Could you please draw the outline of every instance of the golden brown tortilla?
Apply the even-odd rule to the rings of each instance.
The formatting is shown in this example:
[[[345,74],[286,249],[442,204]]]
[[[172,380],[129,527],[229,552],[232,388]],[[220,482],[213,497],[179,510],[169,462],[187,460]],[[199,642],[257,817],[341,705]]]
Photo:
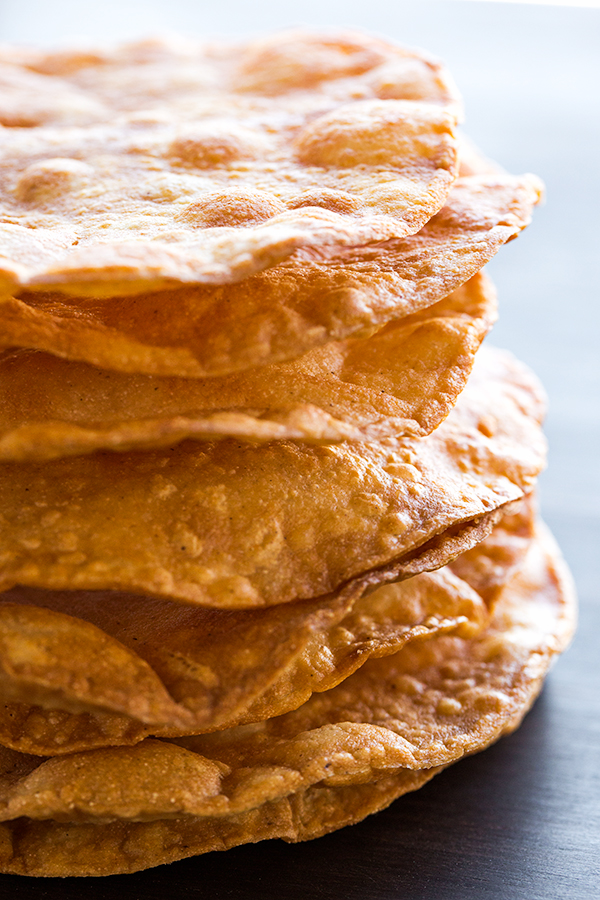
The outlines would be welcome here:
[[[293,32],[276,36],[277,48],[253,40],[240,45],[177,47],[156,43],[149,57],[127,58],[127,47],[98,61],[91,55],[77,71],[54,75],[50,55],[38,54],[37,73],[35,55],[5,66],[0,118],[7,125],[0,152],[0,177],[5,186],[0,233],[3,284],[57,289],[93,297],[188,283],[225,284],[272,266],[300,248],[352,246],[417,232],[442,205],[457,173],[456,113],[438,66],[437,95],[431,66],[424,57],[380,41],[349,34],[329,37]],[[424,74],[422,91],[415,82],[404,92],[405,61]],[[287,60],[283,69],[273,64],[273,56]]]
[[[7,592],[0,605],[0,685],[4,702],[0,714],[0,741],[27,754],[54,755],[105,745],[134,743],[149,735],[194,734],[279,715],[302,704],[313,692],[328,690],[375,656],[392,654],[409,642],[452,631],[471,635],[487,621],[487,610],[479,595],[447,569],[381,587],[367,594],[358,587],[333,597],[252,611],[227,612],[184,607],[148,598],[99,592],[51,592],[22,588]]]
[[[37,875],[108,874],[131,871],[214,849],[269,837],[302,840],[334,829],[386,804],[405,789],[412,789],[436,771],[467,753],[476,752],[516,726],[535,698],[551,660],[568,643],[574,620],[572,587],[552,541],[541,529],[522,566],[504,588],[488,629],[471,639],[445,636],[410,645],[395,655],[370,662],[335,689],[314,696],[297,711],[263,723],[173,742],[145,741],[135,747],[88,751],[42,762],[7,749],[3,751],[3,871]],[[298,817],[294,813],[302,809],[308,814]]]
[[[368,339],[329,343],[289,363],[267,366],[217,378],[201,379],[166,378],[110,372],[33,351],[13,351],[0,356],[0,460],[48,459],[91,452],[98,449],[124,450],[173,444],[187,438],[208,440],[228,436],[257,441],[289,439],[317,442],[351,440],[377,440],[389,436],[429,434],[441,422],[465,384],[480,344],[495,317],[495,294],[490,282],[479,274],[443,301],[422,312],[389,325]]]
[[[230,440],[206,444],[186,442],[161,450],[113,454],[101,453],[40,463],[3,464],[0,470],[0,586],[20,584],[57,589],[105,589],[130,591],[221,608],[260,607],[323,595],[384,566],[396,564],[451,527],[475,519],[529,491],[544,462],[545,445],[539,426],[544,404],[537,381],[508,355],[480,351],[470,381],[450,415],[431,435],[420,439],[393,439],[377,444],[344,444],[316,447],[281,441],[256,446]]]
[[[527,225],[541,193],[540,182],[532,176],[489,175],[458,180],[443,210],[413,237],[344,250],[331,257],[296,257],[239,283],[216,287],[182,286],[175,290],[152,291],[150,283],[136,296],[73,298],[56,293],[23,291],[13,298],[6,295],[0,304],[1,345],[27,347],[125,372],[194,377],[222,375],[261,365],[284,362],[332,341],[371,334],[381,326],[432,306],[479,272],[505,242],[516,236]]]

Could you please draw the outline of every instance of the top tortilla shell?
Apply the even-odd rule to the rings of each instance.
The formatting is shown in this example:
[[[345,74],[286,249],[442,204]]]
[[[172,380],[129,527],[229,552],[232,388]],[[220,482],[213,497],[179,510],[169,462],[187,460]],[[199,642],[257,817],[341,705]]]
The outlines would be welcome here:
[[[92,296],[111,295],[182,283],[225,284],[276,264],[300,248],[352,246],[417,232],[442,205],[458,171],[454,91],[440,69],[421,54],[353,33],[327,36],[288,31],[267,40],[230,45],[147,46],[149,54],[121,51],[100,59],[91,54],[75,70],[62,75],[34,73],[36,61],[5,63],[5,93],[0,107],[19,107],[16,120],[6,114],[0,159],[3,223],[0,241],[5,283],[58,289]],[[36,115],[43,124],[26,121],[28,96],[39,110],[48,98],[48,113]],[[50,56],[37,65],[52,71]],[[82,101],[90,115],[79,115]],[[60,115],[71,106],[75,116]]]
[[[465,754],[476,752],[517,726],[535,698],[552,659],[567,645],[573,630],[575,611],[571,580],[549,535],[541,528],[521,568],[503,589],[490,627],[474,638],[442,637],[409,646],[392,657],[370,662],[336,689],[312,697],[300,710],[262,723],[171,743],[145,741],[133,748],[98,750],[43,762],[12,751],[2,750],[3,871],[40,875],[101,874],[130,871],[195,854],[272,836],[294,841],[314,837],[358,819],[425,781],[427,777]]]
[[[316,447],[279,441],[257,447],[229,440],[200,445],[189,441],[164,450],[73,457],[44,463],[3,464],[0,474],[0,539],[2,546],[0,584],[4,589],[19,584],[58,589],[103,589],[124,590],[223,608],[249,608],[328,594],[353,578],[397,563],[452,526],[474,519],[529,492],[545,460],[545,444],[539,425],[545,402],[536,378],[507,354],[481,351],[478,355],[470,380],[449,417],[427,438],[388,439],[380,444],[344,444]]]
[[[22,291],[18,297],[5,297],[0,306],[1,346],[26,347],[124,372],[197,377],[223,375],[251,367],[289,360],[327,343],[366,335],[387,323],[418,312],[439,301],[479,272],[505,242],[515,237],[529,223],[533,207],[541,195],[541,184],[534,176],[489,175],[458,180],[444,208],[419,233],[411,237],[340,252],[331,258],[293,259],[237,284],[213,288],[199,286],[114,298],[70,298],[57,293]]]
[[[4,45],[0,49],[0,65],[6,66],[1,123],[9,127],[32,127],[48,124],[74,125],[106,120],[121,112],[132,113],[135,121],[158,109],[175,111],[181,119],[197,108],[199,93],[229,86],[232,92],[270,96],[285,95],[290,104],[303,100],[303,91],[314,90],[337,99],[372,96],[426,101],[454,107],[460,113],[459,93],[447,70],[436,59],[422,51],[403,47],[357,32],[314,33],[297,29],[239,43],[200,42],[180,36],[156,37],[111,47],[52,50]],[[82,111],[83,98],[101,105]]]

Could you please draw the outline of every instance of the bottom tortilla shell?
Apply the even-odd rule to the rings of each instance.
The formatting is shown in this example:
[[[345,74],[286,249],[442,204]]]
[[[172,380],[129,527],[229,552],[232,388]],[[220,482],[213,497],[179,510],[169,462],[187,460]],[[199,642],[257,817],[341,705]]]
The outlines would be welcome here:
[[[379,782],[333,788],[323,784],[281,800],[264,804],[257,809],[223,819],[172,820],[138,823],[119,822],[101,826],[86,824],[75,826],[46,821],[34,822],[23,819],[0,828],[0,851],[3,869],[7,873],[55,877],[72,876],[95,876],[131,873],[215,850],[225,850],[244,844],[275,838],[296,842],[312,839],[360,821],[370,814],[385,808],[396,798],[422,786],[442,769],[416,771],[404,770]]]
[[[4,872],[44,876],[103,875],[131,872],[216,849],[277,837],[293,842],[313,838],[360,820],[402,794],[420,787],[447,764],[482,749],[517,726],[535,698],[552,659],[568,643],[574,624],[574,598],[569,576],[546,530],[539,529],[522,566],[499,594],[489,628],[471,639],[443,636],[369,663],[335,689],[314,696],[296,711],[264,722],[206,735],[169,741],[146,740],[134,747],[95,750],[43,761],[4,748],[0,756],[0,811],[5,822],[0,828],[0,864]]]

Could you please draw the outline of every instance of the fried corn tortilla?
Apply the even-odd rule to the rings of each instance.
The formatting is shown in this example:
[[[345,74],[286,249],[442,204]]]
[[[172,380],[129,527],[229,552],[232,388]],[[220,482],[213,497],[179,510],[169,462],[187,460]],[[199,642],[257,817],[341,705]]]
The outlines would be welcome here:
[[[400,47],[359,32],[313,33],[296,29],[249,41],[225,44],[214,41],[203,43],[180,36],[155,37],[111,47],[52,50],[4,45],[0,49],[0,62],[5,68],[7,80],[12,72],[13,95],[8,84],[3,99],[5,108],[12,104],[18,113],[2,112],[1,124],[13,127],[31,127],[47,124],[91,124],[93,116],[85,120],[72,102],[71,119],[66,123],[63,109],[51,110],[50,99],[60,100],[60,89],[82,94],[103,105],[99,116],[103,121],[119,112],[131,113],[133,121],[145,119],[160,108],[183,119],[199,108],[199,97],[210,91],[270,96],[286,93],[290,104],[306,103],[305,91],[320,92],[325,101],[375,96],[384,99],[412,99],[460,108],[458,91],[446,69],[436,60],[422,51]],[[36,98],[41,96],[41,115],[30,109]],[[19,78],[23,79],[19,94]]]
[[[37,875],[102,874],[130,871],[215,849],[269,837],[301,841],[361,818],[348,810],[381,808],[404,790],[410,790],[444,766],[481,749],[518,725],[538,692],[551,660],[568,644],[574,624],[574,599],[569,577],[550,537],[540,528],[523,564],[503,589],[488,629],[469,639],[447,636],[409,645],[393,656],[370,662],[335,689],[314,696],[297,711],[262,723],[172,742],[145,741],[134,747],[91,751],[43,761],[8,750],[3,750],[3,871]]]
[[[479,528],[465,540],[476,545],[458,556],[451,567],[461,564],[462,580],[454,579],[447,569],[378,588],[367,597],[356,587],[335,597],[254,611],[230,612],[185,608],[133,594],[126,597],[108,592],[53,592],[21,587],[5,593],[0,608],[0,679],[3,703],[0,712],[0,743],[26,753],[51,755],[107,745],[135,743],[151,734],[197,733],[277,716],[303,703],[313,691],[328,690],[373,656],[394,653],[407,642],[455,630],[464,636],[477,630],[487,617],[481,600],[467,585],[488,589],[491,574],[494,590],[505,582],[524,554],[533,537],[533,503],[529,497],[508,505],[491,534],[479,540],[486,530]],[[447,549],[451,558],[457,547]]]
[[[190,47],[187,53],[163,47],[167,65],[157,67],[143,59],[94,61],[65,76],[36,73],[14,62],[1,106],[15,107],[41,83],[50,87],[37,96],[38,108],[56,83],[57,91],[41,124],[18,122],[7,112],[0,156],[2,278],[7,285],[47,287],[93,297],[185,283],[223,284],[239,280],[279,262],[300,248],[333,248],[404,236],[418,231],[442,205],[457,174],[456,111],[443,103],[446,92],[440,70],[440,93],[430,102],[432,80],[403,92],[404,61],[430,74],[429,61],[385,43],[354,35],[325,37],[292,32],[279,35],[268,45],[251,41],[243,45]],[[78,104],[78,95],[89,101],[91,124],[62,123],[52,110]],[[157,76],[166,80],[157,92]]]
[[[178,607],[171,603],[132,596],[74,592],[53,593],[32,589],[13,590],[0,605],[0,687],[3,703],[0,726],[2,742],[24,752],[49,755],[105,745],[134,743],[149,735],[194,734],[278,715],[302,704],[315,691],[329,690],[374,656],[392,654],[409,642],[452,631],[468,635],[483,627],[488,613],[479,595],[446,568],[360,595],[358,588],[332,600],[314,601],[237,613]],[[105,713],[98,721],[84,713]],[[56,716],[58,709],[73,715]]]
[[[1,346],[26,347],[124,372],[195,377],[222,375],[255,366],[286,361],[332,341],[368,334],[391,321],[410,315],[438,302],[478,272],[507,240],[515,237],[529,222],[532,209],[541,194],[540,182],[532,176],[490,175],[460,179],[442,210],[415,236],[337,253],[331,258],[293,259],[236,284],[218,287],[186,286],[172,291],[150,292],[148,287],[137,296],[72,298],[56,293],[23,291],[16,297],[5,296],[0,306]]]
[[[254,440],[291,439],[307,441],[373,440],[406,434],[422,436],[431,432],[444,418],[467,381],[478,347],[495,319],[495,293],[490,282],[479,274],[449,297],[422,312],[390,324],[368,339],[331,343],[289,363],[267,366],[228,376],[206,379],[177,379],[109,372],[33,351],[12,351],[0,356],[0,460],[48,459],[102,449],[121,450],[172,444],[187,438],[208,440],[226,436]]]
[[[0,743],[26,753],[53,755],[105,745],[134,743],[151,734],[198,733],[269,718],[299,706],[315,691],[329,690],[372,657],[391,654],[410,641],[454,631],[465,636],[475,633],[487,619],[487,608],[465,580],[456,579],[447,567],[435,573],[418,575],[398,584],[356,586],[334,597],[253,611],[230,612],[185,608],[133,594],[125,597],[109,592],[53,592],[21,587],[5,593],[0,608],[0,680],[3,703],[0,713]],[[490,570],[493,556],[495,578],[500,581],[502,565],[506,578],[515,566],[511,554],[500,560],[497,549],[510,540],[504,518],[509,517],[508,530],[518,512],[511,503],[488,539],[479,540],[469,555],[476,581],[480,570]],[[486,531],[480,528],[468,540],[472,543]]]
[[[169,602],[115,592],[48,591],[21,587],[4,593],[5,603],[38,607],[19,618],[9,609],[3,619],[7,634],[2,653],[2,705],[0,709],[0,743],[26,753],[53,755],[94,747],[132,744],[160,730],[146,721],[162,716],[160,734],[175,735],[175,723],[193,719],[193,731],[205,731],[280,714],[304,701],[313,690],[324,689],[348,675],[375,652],[416,639],[426,639],[439,630],[472,630],[481,622],[483,611],[479,600],[452,586],[419,593],[417,599],[399,589],[387,593],[382,587],[438,569],[484,539],[501,516],[502,508],[470,522],[454,526],[396,564],[382,568],[323,598],[249,611],[183,610]],[[65,662],[59,636],[70,630],[73,636],[80,624],[89,649],[73,678],[73,652]],[[148,694],[141,704],[127,677],[140,670]],[[444,617],[425,614],[436,606],[447,605]],[[339,621],[345,614],[357,633],[339,627]],[[119,658],[124,670],[116,676],[109,663]],[[365,604],[361,598],[373,590],[384,593]],[[66,613],[69,620],[47,617],[47,610]],[[117,639],[105,658],[108,632]],[[104,630],[97,642],[88,623]],[[357,605],[365,610],[360,621],[355,623]],[[94,712],[65,712],[86,706]],[[122,712],[99,712],[100,708],[118,709]],[[8,700],[22,695],[26,702]],[[256,643],[261,652],[248,651]],[[86,622],[70,619],[73,613]],[[128,661],[131,650],[138,656]],[[146,662],[155,674],[144,668]]]
[[[182,739],[184,745],[229,765],[236,765],[248,754],[267,752],[281,741],[294,740],[324,721],[333,724],[367,722],[378,727],[392,727],[396,736],[405,740],[403,766],[417,768],[447,764],[449,750],[458,758],[489,743],[490,732],[515,715],[512,695],[502,687],[502,680],[512,681],[519,669],[515,685],[525,709],[538,691],[552,656],[566,647],[574,625],[572,586],[561,559],[547,560],[559,552],[551,539],[540,526],[521,566],[500,592],[489,627],[469,639],[446,635],[425,642],[409,644],[394,656],[370,661],[352,677],[326,693],[315,694],[300,708],[278,718],[212,734]],[[529,594],[535,584],[540,593],[533,602]],[[480,711],[474,724],[474,710]],[[542,647],[537,644],[543,634]]]
[[[347,443],[317,447],[281,441],[256,446],[231,440],[202,444],[187,441],[164,450],[122,453],[100,453],[39,463],[2,464],[0,487],[0,585],[5,589],[17,584],[58,589],[108,589],[129,591],[222,608],[260,607],[324,595],[376,569],[397,563],[452,526],[471,521],[529,491],[544,462],[545,443],[539,427],[544,401],[536,378],[507,354],[480,351],[470,381],[448,418],[427,438],[390,439],[379,444]]]
[[[36,608],[17,617],[13,608],[0,615],[7,636],[2,648],[2,704],[0,708],[0,743],[28,754],[55,755],[96,747],[134,744],[151,734],[175,735],[177,721],[181,731],[207,731],[281,714],[306,700],[313,690],[326,689],[352,672],[375,652],[392,652],[394,646],[456,628],[464,632],[478,628],[485,614],[479,599],[446,581],[431,591],[417,587],[417,597],[401,589],[385,590],[384,586],[441,568],[467,549],[482,543],[500,517],[502,507],[471,522],[453,527],[395,565],[382,568],[325,597],[250,611],[184,609],[166,601],[115,592],[48,591],[21,587],[5,592],[3,601]],[[87,651],[81,654],[75,674],[73,647],[79,626]],[[145,698],[140,703],[137,685],[127,680],[138,670],[144,683]],[[67,661],[60,637],[71,631]],[[88,623],[103,629],[98,641]],[[46,614],[48,610],[68,614],[56,619]],[[117,659],[123,670],[116,674],[111,664]],[[366,602],[364,598],[373,590],[380,596]],[[69,712],[65,709],[84,709],[86,705],[92,712]],[[346,615],[344,628],[338,623]]]
[[[16,823],[0,824],[1,846],[0,866],[10,873],[44,876],[87,875],[105,875],[139,871],[157,865],[215,850],[223,850],[243,844],[279,837],[291,842],[315,838],[360,820],[369,814],[387,806],[400,795],[419,788],[439,772],[440,768],[416,771],[405,769],[377,781],[339,787],[320,784],[279,801],[268,802],[245,813],[220,818],[160,820],[149,823],[113,822],[109,827],[86,824],[63,825],[50,821],[23,820],[23,833]],[[11,776],[17,775],[17,763],[11,759],[6,761]],[[21,755],[20,763],[23,769],[28,758]],[[90,846],[97,848],[91,859]]]

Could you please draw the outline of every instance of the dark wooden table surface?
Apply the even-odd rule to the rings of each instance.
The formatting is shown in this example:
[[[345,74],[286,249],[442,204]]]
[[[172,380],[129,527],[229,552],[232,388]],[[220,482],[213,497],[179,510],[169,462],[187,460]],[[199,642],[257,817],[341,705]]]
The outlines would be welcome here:
[[[428,48],[447,60],[465,97],[467,132],[510,171],[535,171],[546,180],[548,196],[531,229],[504,250],[490,268],[499,288],[501,316],[492,341],[508,347],[533,366],[546,384],[551,403],[546,429],[551,443],[550,467],[542,479],[542,508],[574,572],[581,601],[580,629],[573,646],[552,670],[542,695],[520,730],[482,754],[455,765],[422,789],[362,823],[315,842],[294,846],[272,842],[190,860],[137,875],[87,880],[35,880],[4,876],[0,881],[0,897],[66,899],[84,896],[103,900],[175,897],[247,900],[311,897],[315,900],[559,900],[595,900],[600,894],[600,468],[597,457],[600,440],[600,241],[600,9],[493,3],[371,0],[367,3],[307,0],[301,6],[273,0],[211,4],[186,0],[140,3],[112,0],[94,6],[60,0],[49,4],[27,0],[5,0],[0,7],[2,39],[53,43],[65,33],[119,38],[169,28],[200,34],[246,34],[301,23],[317,26],[355,26]]]

